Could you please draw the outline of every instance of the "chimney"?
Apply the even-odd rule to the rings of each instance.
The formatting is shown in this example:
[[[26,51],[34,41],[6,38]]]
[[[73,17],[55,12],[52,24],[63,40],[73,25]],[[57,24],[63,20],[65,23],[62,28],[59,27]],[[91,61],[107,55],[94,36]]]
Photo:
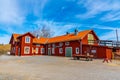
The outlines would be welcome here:
[[[68,33],[70,32],[66,32],[66,35],[70,34]]]
[[[76,28],[74,34],[77,35],[78,35],[78,30]]]

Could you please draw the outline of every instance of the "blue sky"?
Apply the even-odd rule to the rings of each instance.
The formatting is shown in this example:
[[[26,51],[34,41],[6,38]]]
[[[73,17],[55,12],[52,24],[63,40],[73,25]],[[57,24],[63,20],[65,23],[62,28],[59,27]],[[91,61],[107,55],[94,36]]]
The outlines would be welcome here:
[[[116,40],[116,36],[115,32],[116,28],[118,31],[119,39],[120,41],[120,0],[0,0],[0,43],[8,43],[13,32],[14,33],[18,33],[20,34],[35,30],[42,26],[43,25],[45,25],[49,27],[54,31],[54,35],[52,36],[56,36],[65,34],[67,31],[72,32],[77,28],[80,31],[84,30],[93,29],[99,37],[100,39],[109,40]]]

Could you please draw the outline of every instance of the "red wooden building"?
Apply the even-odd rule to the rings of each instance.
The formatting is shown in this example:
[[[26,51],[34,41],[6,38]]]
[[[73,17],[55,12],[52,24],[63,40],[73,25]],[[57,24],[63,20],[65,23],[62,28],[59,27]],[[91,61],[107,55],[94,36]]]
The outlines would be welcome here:
[[[74,54],[85,54],[89,52],[89,53],[94,55],[96,59],[97,58],[105,58],[106,56],[110,58],[112,57],[112,49],[106,46],[101,46],[97,43],[91,42],[91,40],[99,40],[99,39],[93,30],[87,30],[79,32],[76,29],[75,32],[71,34],[68,33],[68,34],[60,36],[50,38],[38,37],[33,36],[32,34],[28,32],[29,33],[21,34],[12,34],[12,36],[10,40],[11,48],[11,52],[10,50],[11,55],[23,56],[28,55],[47,55],[60,56],[64,56],[69,57],[73,55]]]

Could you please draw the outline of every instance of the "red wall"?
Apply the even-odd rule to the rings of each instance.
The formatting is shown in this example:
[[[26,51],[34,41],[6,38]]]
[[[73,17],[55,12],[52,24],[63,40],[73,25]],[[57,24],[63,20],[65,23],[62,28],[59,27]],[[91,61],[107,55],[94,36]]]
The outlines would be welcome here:
[[[82,51],[84,55],[86,52],[90,52],[89,53],[94,55],[95,58],[107,58],[105,57],[109,58],[112,58],[112,49],[104,46],[100,46],[90,45],[92,46],[88,45],[83,45],[83,51]],[[94,50],[92,49],[96,50],[96,53],[91,53],[91,50]]]
[[[76,49],[77,47],[80,48],[80,41],[76,40],[78,41],[71,41],[70,40],[69,45],[65,45],[65,42],[61,42],[63,43],[63,46],[62,47],[58,47],[54,48],[55,50],[55,54],[51,54],[52,55],[57,56],[65,56],[65,48],[68,47],[72,47],[72,54],[76,54]],[[53,48],[51,43],[50,45],[52,46],[48,47],[49,44],[45,46],[47,46],[47,52],[48,52],[48,48],[51,48],[51,53],[52,53],[52,48]],[[62,48],[63,49],[63,53],[61,55],[59,52],[59,48]],[[59,46],[59,43],[52,43],[56,45],[54,46]],[[79,48],[79,50],[80,50],[80,49]],[[48,54],[49,53],[47,53],[47,54]]]

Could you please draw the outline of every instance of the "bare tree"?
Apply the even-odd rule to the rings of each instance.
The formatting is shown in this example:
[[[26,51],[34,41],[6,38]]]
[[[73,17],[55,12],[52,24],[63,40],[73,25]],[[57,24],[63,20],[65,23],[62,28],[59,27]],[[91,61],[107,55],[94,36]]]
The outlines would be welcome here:
[[[34,36],[39,37],[46,37],[47,38],[52,37],[54,32],[53,32],[51,28],[44,25],[45,26],[42,26],[35,30],[31,32]]]

